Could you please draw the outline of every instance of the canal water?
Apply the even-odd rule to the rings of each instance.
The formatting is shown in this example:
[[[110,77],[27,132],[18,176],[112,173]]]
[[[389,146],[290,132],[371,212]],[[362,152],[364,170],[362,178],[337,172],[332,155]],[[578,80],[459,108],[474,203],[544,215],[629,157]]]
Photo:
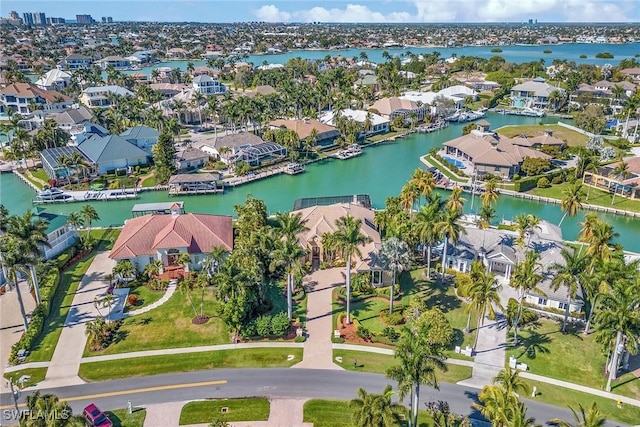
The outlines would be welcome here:
[[[366,52],[369,60],[376,63],[385,62],[382,53],[386,51],[393,56],[400,56],[408,52],[416,54],[427,54],[436,51],[440,52],[441,58],[448,58],[454,55],[458,57],[465,56],[476,56],[489,59],[494,56],[502,56],[507,62],[520,63],[544,60],[545,65],[551,65],[554,59],[574,61],[578,64],[586,63],[598,65],[609,64],[616,65],[623,59],[631,59],[636,55],[640,54],[640,43],[614,44],[577,44],[573,43],[556,45],[525,45],[501,46],[502,52],[490,52],[496,47],[490,46],[470,46],[457,48],[429,47],[418,48],[372,49],[320,50],[295,50],[280,54],[268,55],[249,55],[247,59],[240,59],[258,66],[265,63],[272,64],[284,64],[290,59],[298,57],[311,60],[322,60],[328,55],[335,57],[340,55],[346,58],[360,57],[360,52]],[[179,68],[184,71],[188,63],[192,62],[196,66],[206,65],[206,61],[168,61],[135,71],[130,71],[126,73],[144,73],[149,75],[153,68],[162,67]],[[594,56],[602,52],[609,52],[615,57],[611,59],[599,59]],[[551,53],[545,54],[544,50],[551,50]],[[586,58],[579,57],[586,54]]]
[[[446,129],[428,134],[414,134],[408,137],[366,148],[361,156],[347,160],[328,159],[309,165],[304,173],[295,176],[278,175],[231,189],[222,194],[169,197],[166,191],[143,192],[137,200],[90,202],[96,209],[101,219],[94,224],[99,226],[122,225],[125,220],[130,217],[133,204],[184,200],[186,211],[233,215],[233,205],[242,204],[248,194],[264,200],[270,213],[291,210],[295,199],[306,197],[363,194],[370,194],[374,208],[383,208],[386,197],[397,195],[417,167],[424,167],[418,159],[433,147],[441,147],[442,143],[461,134],[463,124],[454,124]],[[553,223],[559,223],[562,216],[559,206],[501,196],[496,207],[498,219],[512,219],[519,213],[532,213]],[[32,207],[33,191],[13,174],[0,174],[0,200],[12,214],[21,214]],[[599,214],[613,225],[620,236],[618,240],[628,250],[640,252],[640,220],[611,215]],[[537,118],[498,115],[490,113],[487,118],[494,128],[510,124],[535,124],[541,121]],[[575,218],[567,218],[561,226],[567,240],[576,240],[583,214]],[[49,204],[47,209],[55,213],[67,213],[79,210],[83,203]],[[542,119],[545,123],[556,123],[556,118],[546,117]],[[466,200],[465,209],[469,212],[471,200]],[[476,198],[476,209],[479,202]]]

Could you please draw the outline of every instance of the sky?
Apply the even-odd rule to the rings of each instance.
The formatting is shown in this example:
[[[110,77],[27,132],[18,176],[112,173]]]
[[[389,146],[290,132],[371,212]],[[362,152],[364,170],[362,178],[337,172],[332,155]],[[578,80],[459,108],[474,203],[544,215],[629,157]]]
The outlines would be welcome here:
[[[17,11],[21,16],[23,12],[44,12],[49,16],[75,19],[75,14],[91,14],[97,21],[103,16],[112,16],[115,21],[198,22],[218,23],[248,21],[285,22],[325,22],[392,23],[396,22],[417,23],[524,22],[534,18],[541,22],[640,22],[640,0],[336,0],[330,1],[308,0],[277,0],[265,1],[243,0],[130,0],[126,1],[114,0],[50,0],[46,1],[30,0],[0,0],[0,13],[5,18],[11,10]]]

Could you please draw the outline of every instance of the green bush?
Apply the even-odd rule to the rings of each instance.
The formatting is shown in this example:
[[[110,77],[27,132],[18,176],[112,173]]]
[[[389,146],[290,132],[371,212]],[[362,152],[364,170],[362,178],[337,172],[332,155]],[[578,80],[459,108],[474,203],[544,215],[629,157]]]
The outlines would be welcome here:
[[[278,336],[282,336],[286,334],[289,330],[291,325],[290,321],[289,321],[287,313],[283,312],[277,314],[271,318],[271,331],[273,335]]]
[[[390,314],[389,314],[388,310],[384,309],[385,310],[381,310],[379,314],[380,316],[386,324],[393,325],[399,325],[403,323],[404,323],[404,318],[401,312],[397,311]]]
[[[385,327],[382,332],[384,336],[390,340],[392,342],[394,342],[398,340],[400,336],[400,333],[395,329],[391,327]]]
[[[370,331],[367,328],[360,326],[357,330],[356,332],[359,337],[367,341],[370,341],[372,337],[372,335]]]
[[[559,175],[552,178],[551,183],[555,185],[560,184],[564,182],[564,177],[561,175]]]
[[[271,325],[272,317],[268,315],[264,315],[257,318],[255,322],[257,335],[264,337],[271,335],[272,331]]]
[[[245,324],[241,330],[241,334],[242,338],[246,339],[248,338],[255,337],[258,335],[257,331],[256,320],[254,319]]]
[[[362,327],[362,326],[359,320],[356,318],[352,316],[351,321],[352,319],[352,323],[353,323],[356,330],[356,331]]]
[[[299,343],[305,342],[305,336],[303,335],[299,335],[301,336],[297,336],[294,338],[294,342]]]
[[[539,179],[536,184],[537,188],[547,188],[550,186],[550,182],[549,181],[546,177],[543,177]]]
[[[341,337],[335,337],[332,333],[332,337],[331,339],[332,343],[344,343],[345,341],[345,339]]]
[[[340,329],[343,327],[343,323],[346,316],[347,315],[343,312],[342,312],[338,314],[336,321],[336,329]]]

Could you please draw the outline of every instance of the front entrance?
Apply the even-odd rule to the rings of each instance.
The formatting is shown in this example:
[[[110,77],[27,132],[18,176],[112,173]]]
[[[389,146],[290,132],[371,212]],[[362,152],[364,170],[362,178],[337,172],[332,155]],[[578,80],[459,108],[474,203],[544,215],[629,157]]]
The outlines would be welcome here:
[[[316,245],[315,244],[312,248],[312,258],[311,262],[313,270],[317,270],[319,268],[320,264],[320,247]]]
[[[167,263],[170,267],[171,266],[177,265],[177,261],[180,255],[180,251],[176,249],[169,249],[167,253]]]

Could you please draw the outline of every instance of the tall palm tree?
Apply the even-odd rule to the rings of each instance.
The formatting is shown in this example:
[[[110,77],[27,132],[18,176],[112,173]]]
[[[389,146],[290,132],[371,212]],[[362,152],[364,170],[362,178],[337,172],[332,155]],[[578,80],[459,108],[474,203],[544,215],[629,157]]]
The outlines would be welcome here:
[[[517,231],[519,235],[517,241],[518,247],[524,247],[526,242],[525,243],[525,238],[528,234],[530,243],[532,237],[534,229],[538,228],[541,221],[536,215],[523,213],[515,216],[515,223]]]
[[[432,173],[421,169],[416,169],[412,175],[411,183],[412,181],[420,192],[418,193],[426,198],[430,197],[433,192],[435,188],[436,183]]]
[[[417,427],[420,389],[421,385],[429,385],[439,390],[439,385],[437,377],[437,371],[446,371],[447,369],[442,351],[439,346],[430,345],[426,340],[423,334],[414,334],[410,328],[405,328],[395,350],[394,356],[400,363],[388,369],[386,373],[387,377],[398,382],[398,393],[401,401],[408,393],[410,397],[410,407],[409,426]]]
[[[595,339],[606,345],[614,344],[611,349],[611,363],[606,388],[607,393],[611,391],[611,382],[617,378],[619,359],[624,346],[631,354],[636,354],[638,350],[638,336],[640,336],[640,315],[638,311],[640,304],[640,287],[637,281],[631,284],[625,280],[619,280],[615,284],[610,294],[606,294],[602,297],[600,310],[596,316],[597,326]],[[610,338],[615,334],[615,341]]]
[[[587,258],[581,255],[579,251],[573,249],[571,250],[564,248],[560,250],[564,263],[555,263],[550,266],[550,270],[556,272],[551,282],[551,290],[558,291],[561,287],[565,287],[567,292],[567,300],[562,330],[565,333],[570,311],[571,302],[576,299],[577,293],[581,286],[580,280],[587,266]]]
[[[286,240],[277,241],[276,248],[272,253],[273,260],[270,266],[270,270],[274,271],[280,266],[285,266],[287,275],[287,283],[286,287],[287,291],[287,314],[290,321],[292,318],[292,297],[294,285],[294,278],[296,267],[300,259],[306,255],[307,251],[300,246],[297,240],[293,240],[285,239]]]
[[[441,206],[437,203],[432,202],[426,206],[423,206],[416,216],[414,221],[415,229],[419,240],[426,249],[427,269],[426,273],[429,278],[431,266],[431,254],[433,245],[442,239],[437,226],[436,225],[439,221],[442,214]]]
[[[494,384],[498,385],[504,389],[506,394],[510,396],[512,395],[516,397],[521,394],[530,394],[530,387],[525,381],[520,378],[518,369],[514,369],[507,365],[504,369],[502,369],[494,379]]]
[[[556,418],[550,420],[549,423],[556,424],[560,427],[602,427],[606,425],[606,415],[599,410],[596,402],[594,401],[588,411],[580,404],[578,404],[578,411],[571,407],[569,407],[573,415],[574,420],[573,422],[569,422]]]
[[[92,222],[94,221],[101,220],[96,210],[92,205],[86,204],[81,209],[80,214],[84,220],[84,221],[88,226],[88,234],[91,235],[91,230]]]
[[[462,212],[465,200],[462,196],[463,192],[463,188],[456,185],[452,190],[450,195],[448,199],[447,206],[448,209]]]
[[[380,261],[384,268],[392,270],[392,279],[390,291],[390,301],[389,314],[393,312],[394,289],[396,282],[396,274],[403,271],[409,267],[410,259],[409,247],[405,242],[395,237],[391,237],[382,241],[382,246],[380,252]]]
[[[334,233],[336,248],[342,253],[342,257],[346,262],[346,290],[347,308],[346,306],[347,315],[346,320],[347,324],[351,324],[350,311],[351,287],[350,280],[352,256],[355,255],[362,257],[360,247],[370,242],[370,238],[360,232],[362,221],[349,215],[337,219],[336,223],[338,228]]]
[[[412,213],[415,206],[416,201],[420,195],[420,191],[418,187],[414,182],[410,181],[402,187],[400,195],[400,200],[401,206],[409,212]]]
[[[441,258],[442,265],[441,267],[443,276],[446,269],[446,260],[449,243],[455,245],[459,239],[460,235],[466,233],[465,229],[457,222],[463,215],[461,210],[449,208],[442,216],[436,224],[436,229],[438,234],[444,237],[444,244]]]
[[[352,410],[352,422],[355,427],[387,427],[398,426],[400,421],[399,415],[403,410],[403,406],[398,403],[394,403],[390,400],[394,393],[390,385],[386,385],[381,395],[367,393],[362,387],[357,390],[358,398],[351,400],[349,406]]]
[[[6,279],[8,284],[14,286],[16,290],[19,307],[23,322],[24,330],[26,331],[28,327],[28,322],[24,302],[19,285],[18,278],[18,274],[26,271],[24,260],[24,254],[21,250],[20,243],[15,237],[8,235],[3,235],[0,241],[0,253],[2,254],[3,266],[6,272]]]
[[[201,262],[201,267],[204,272],[206,272],[209,279],[218,272],[224,261],[229,253],[224,247],[220,246],[215,246],[204,258]]]
[[[473,403],[472,406],[476,409],[495,427],[507,427],[512,417],[513,408],[518,404],[518,400],[515,396],[507,394],[501,386],[497,385],[486,385],[481,391],[478,396],[479,403]]]
[[[484,190],[483,194],[481,196],[482,204],[483,206],[492,205],[497,203],[499,197],[499,193],[497,188],[497,184],[495,180],[490,180],[485,183]]]
[[[539,262],[540,258],[540,254],[532,250],[525,252],[525,258],[517,263],[514,269],[514,272],[511,278],[510,285],[518,292],[518,310],[514,324],[514,344],[518,343],[517,336],[519,319],[522,311],[523,300],[526,294],[533,291],[541,295],[547,295],[537,285],[544,279],[541,271],[542,267]]]
[[[27,396],[27,409],[22,416],[20,424],[26,427],[64,427],[73,424],[72,416],[72,410],[68,403],[64,401],[60,401],[56,395],[52,394],[42,394],[39,390],[32,393]]]
[[[564,220],[567,216],[575,217],[579,211],[583,206],[582,204],[585,198],[582,182],[576,181],[563,190],[562,194],[561,205],[560,203],[561,209],[565,212],[559,224],[560,227]]]
[[[473,277],[467,295],[471,302],[469,308],[478,314],[478,318],[477,327],[484,325],[484,317],[488,314],[489,318],[495,318],[495,307],[502,309],[499,292],[501,288],[493,274],[483,271]],[[473,347],[477,346],[478,333],[476,333],[476,341]]]

